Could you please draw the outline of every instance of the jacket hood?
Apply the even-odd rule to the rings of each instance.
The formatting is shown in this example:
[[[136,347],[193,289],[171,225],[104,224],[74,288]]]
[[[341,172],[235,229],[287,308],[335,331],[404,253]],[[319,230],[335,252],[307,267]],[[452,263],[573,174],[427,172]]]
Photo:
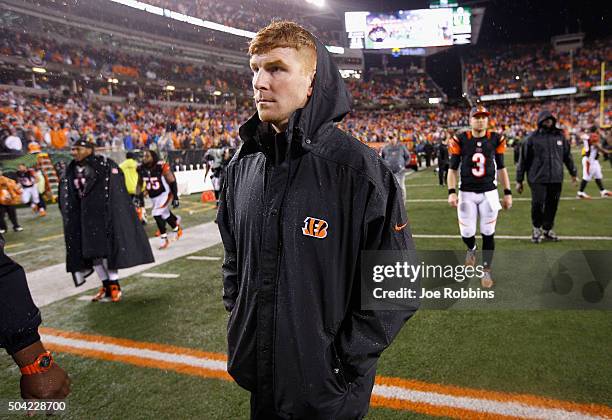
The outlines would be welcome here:
[[[552,119],[553,121],[553,127],[556,123],[556,119],[552,114],[551,112],[547,110],[542,110],[538,115],[537,121],[539,129],[541,127],[543,122],[547,119]]]
[[[317,65],[312,94],[304,108],[296,110],[290,118],[286,132],[290,136],[297,127],[302,134],[302,146],[308,150],[310,143],[304,144],[306,139],[312,139],[315,133],[328,124],[341,121],[344,116],[350,112],[351,97],[338,69],[325,45],[315,37],[317,52]],[[245,141],[253,138],[262,123],[256,112],[239,130],[241,138]]]

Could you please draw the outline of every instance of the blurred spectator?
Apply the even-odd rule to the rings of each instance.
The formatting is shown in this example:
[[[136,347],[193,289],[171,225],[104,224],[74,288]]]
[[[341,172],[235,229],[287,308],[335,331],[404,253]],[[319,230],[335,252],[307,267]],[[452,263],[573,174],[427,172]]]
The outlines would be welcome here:
[[[18,232],[24,230],[19,224],[17,219],[16,208],[15,206],[21,204],[21,189],[17,182],[3,175],[3,168],[0,166],[0,233],[5,233],[7,230],[7,226],[5,220],[5,214],[8,214],[9,220],[11,221],[14,231]]]
[[[465,72],[470,94],[478,97],[487,94],[500,94],[506,92],[514,92],[525,94],[537,90],[567,87],[571,85],[570,76],[570,68],[572,68],[574,84],[580,91],[588,91],[600,82],[600,64],[604,61],[612,63],[612,51],[610,47],[612,39],[608,38],[585,43],[583,47],[574,52],[572,65],[569,52],[560,53],[555,51],[550,44],[535,44],[506,46],[502,49],[485,49],[477,50],[468,55],[465,60]],[[612,80],[612,73],[608,73],[606,78],[608,85]]]

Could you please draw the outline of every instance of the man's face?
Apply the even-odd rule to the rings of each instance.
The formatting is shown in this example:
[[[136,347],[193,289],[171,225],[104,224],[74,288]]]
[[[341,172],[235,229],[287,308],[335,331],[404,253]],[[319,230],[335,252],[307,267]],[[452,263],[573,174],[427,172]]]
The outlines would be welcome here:
[[[543,121],[542,125],[547,128],[551,128],[552,127],[554,123],[552,119],[550,118],[548,118]]]
[[[91,155],[93,150],[91,148],[80,146],[74,146],[76,147],[72,147],[71,152],[72,157],[78,162],[82,161],[86,158]]]
[[[250,60],[250,66],[253,73],[252,83],[258,114],[261,121],[273,123],[276,129],[284,129],[290,117],[294,111],[305,106],[312,93],[312,81],[314,77],[314,68],[308,68],[308,51],[304,49],[300,51],[293,48],[276,48],[266,53],[253,55]]]
[[[391,144],[393,145],[397,145],[398,143],[398,138],[396,137],[392,137],[391,140]]]
[[[19,164],[18,167],[18,171],[23,172],[25,172],[27,168],[26,167],[24,164]]]
[[[476,131],[483,131],[487,129],[488,125],[488,117],[482,114],[478,114],[471,117],[470,122],[471,128]]]
[[[149,165],[153,162],[153,158],[150,152],[149,153],[148,151],[143,154],[143,162],[145,165]]]

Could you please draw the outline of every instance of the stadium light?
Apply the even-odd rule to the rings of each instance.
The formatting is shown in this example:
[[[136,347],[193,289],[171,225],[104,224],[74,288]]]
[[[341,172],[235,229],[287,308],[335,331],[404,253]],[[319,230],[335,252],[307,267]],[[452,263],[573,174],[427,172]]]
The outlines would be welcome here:
[[[516,80],[519,80],[520,78],[519,74],[518,76],[517,74],[515,77]]]
[[[109,83],[117,84],[119,83],[118,79],[114,78],[108,78],[107,81]]]
[[[216,89],[213,93],[213,95],[217,96],[221,96],[222,94],[222,92],[217,90]]]
[[[428,98],[429,105],[430,104],[439,104],[441,102],[441,98],[437,97],[431,97],[433,98]]]
[[[110,0],[110,1],[129,7],[160,16],[183,22],[205,28],[251,39],[255,37],[256,33],[254,32],[240,29],[195,17],[176,12],[171,10],[154,6],[135,0]],[[321,7],[325,6],[325,0],[306,0]],[[335,52],[338,54],[344,54],[344,49],[342,48],[342,52]],[[327,46],[328,49],[333,48],[340,48],[342,47],[333,47]]]
[[[37,67],[32,67],[32,71],[36,73],[40,73],[43,74],[47,72],[45,68]]]
[[[171,85],[167,85],[165,88],[165,90],[169,91],[173,91],[175,90],[175,86]]]

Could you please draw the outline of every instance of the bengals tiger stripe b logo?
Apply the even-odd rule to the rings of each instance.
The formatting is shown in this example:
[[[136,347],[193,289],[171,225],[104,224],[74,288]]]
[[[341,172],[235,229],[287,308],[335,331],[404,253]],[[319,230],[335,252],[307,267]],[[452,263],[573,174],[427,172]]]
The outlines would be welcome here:
[[[319,239],[323,239],[327,236],[327,232],[328,224],[325,220],[315,218],[308,216],[304,221],[304,226],[302,229],[302,233],[307,236],[311,236]]]

